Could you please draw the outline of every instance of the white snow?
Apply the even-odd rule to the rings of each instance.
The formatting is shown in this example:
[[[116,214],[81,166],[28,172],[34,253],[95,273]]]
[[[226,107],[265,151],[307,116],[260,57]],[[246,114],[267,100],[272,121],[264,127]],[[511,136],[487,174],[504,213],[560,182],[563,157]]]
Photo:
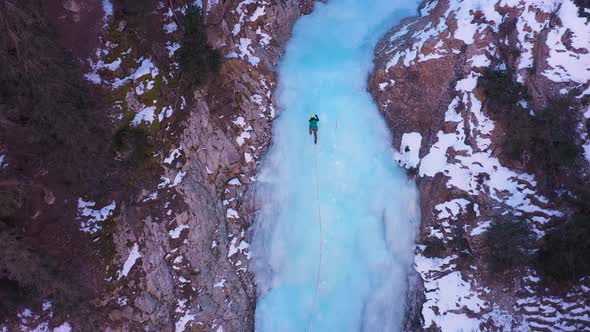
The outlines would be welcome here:
[[[195,319],[195,316],[191,314],[187,313],[184,314],[184,315],[179,318],[175,325],[175,331],[178,332],[184,332],[187,324]]]
[[[427,16],[431,11],[438,3],[438,1],[429,1],[431,2],[427,2],[425,6],[421,9],[420,14],[423,17]]]
[[[90,72],[92,73],[88,73],[84,74],[84,77],[91,82],[95,84],[101,84],[102,82],[102,80],[99,74],[95,72]]]
[[[208,1],[207,2],[207,7],[205,8],[205,12],[207,13],[215,6],[219,4],[219,0],[210,0]]]
[[[142,95],[146,92],[151,90],[155,85],[155,81],[153,80],[148,79],[137,83],[139,84],[135,87],[135,91],[138,96],[140,96]]]
[[[551,69],[546,70],[543,74],[550,79],[556,82],[574,82],[584,84],[589,82],[590,78],[590,37],[590,23],[586,23],[586,18],[577,16],[578,8],[571,0],[563,0],[558,13],[562,26],[551,29],[548,33],[547,38],[547,45],[551,51],[547,61]],[[565,33],[570,33],[571,49],[564,44]],[[583,51],[575,52],[571,48]]]
[[[174,187],[181,183],[181,182],[183,178],[186,174],[186,172],[185,171],[181,171],[177,173],[173,182],[170,186],[170,187]]]
[[[97,232],[101,229],[100,222],[105,220],[112,215],[114,210],[116,209],[116,204],[114,200],[112,203],[100,209],[92,209],[97,203],[93,201],[86,201],[80,197],[78,200],[78,209],[81,217],[84,217],[81,223],[81,231],[88,233],[93,234]]]
[[[489,23],[489,26],[496,30],[498,25],[502,22],[502,16],[494,9],[497,1],[483,0],[449,0],[449,7],[444,15],[445,17],[454,16],[456,21],[457,29],[453,32],[453,37],[464,42],[465,44],[469,45],[473,43],[477,34],[486,27],[478,24],[479,23],[474,22],[475,12],[478,11],[482,12]]]
[[[2,169],[8,166],[8,164],[9,163],[5,162],[5,157],[7,157],[3,154],[0,154],[0,169]]]
[[[250,139],[251,137],[251,136],[250,132],[246,131],[244,131],[240,133],[240,134],[236,139],[236,143],[240,146],[242,146],[245,142],[246,139]]]
[[[93,83],[98,84],[102,84],[102,78],[97,72],[102,69],[106,69],[110,71],[115,71],[119,69],[122,62],[121,58],[117,58],[117,59],[110,63],[105,63],[102,59],[95,63],[89,58],[89,63],[92,70],[91,72],[84,74],[84,77]]]
[[[21,317],[32,317],[33,315],[32,310],[28,308],[25,308],[20,312],[18,316]]]
[[[172,164],[173,161],[181,155],[180,150],[181,152],[181,148],[177,148],[173,150],[168,157],[163,160],[164,163],[167,164]]]
[[[126,306],[128,304],[129,300],[127,297],[123,296],[118,298],[117,299],[117,304],[120,306]]]
[[[149,201],[154,200],[158,197],[158,193],[157,191],[152,193],[149,196],[142,200],[142,202],[146,202]]]
[[[236,125],[240,127],[244,127],[246,124],[246,123],[243,117],[240,116],[238,117],[234,120],[232,122]]]
[[[189,229],[189,226],[185,224],[182,224],[180,225],[174,229],[169,231],[169,234],[172,239],[176,239],[180,237],[181,232],[185,229]]]
[[[403,133],[399,152],[395,152],[394,158],[399,162],[402,167],[411,168],[417,167],[420,161],[419,154],[420,149],[422,140],[422,135],[416,131],[411,133]]]
[[[435,206],[435,210],[438,211],[438,216],[437,214],[438,219],[443,219],[450,218],[456,220],[458,215],[465,212],[467,207],[471,202],[465,199],[461,198],[462,199],[455,199],[439,204]]]
[[[456,89],[457,91],[468,92],[473,92],[475,89],[477,85],[477,79],[479,75],[474,72],[471,72],[470,76],[461,80],[457,81],[456,85]]]
[[[228,208],[226,213],[226,217],[229,219],[239,219],[239,215],[237,211],[231,208]]]
[[[141,62],[139,67],[129,76],[122,78],[115,78],[112,82],[108,82],[112,87],[113,89],[117,89],[123,85],[130,81],[137,81],[150,73],[152,78],[156,78],[159,73],[158,69],[152,62],[149,58],[145,60],[142,56],[137,62]],[[94,83],[99,84],[103,82],[100,76],[97,71],[102,68],[106,68],[110,70],[117,70],[121,62],[121,59],[119,59],[114,62],[110,64],[104,64],[101,59],[97,64],[91,64],[93,71],[84,75],[86,78]]]
[[[470,233],[471,236],[476,236],[481,234],[485,232],[490,227],[491,223],[491,221],[485,221],[481,223],[477,226],[478,227],[473,228]]]
[[[70,332],[72,331],[72,327],[71,326],[68,322],[64,322],[64,323],[54,328],[52,332]]]
[[[240,186],[241,184],[240,180],[237,178],[232,178],[228,183],[228,185]]]
[[[234,26],[232,30],[232,34],[235,36],[241,31],[242,25],[246,16],[248,12],[247,8],[245,9],[244,10],[244,6],[255,3],[258,0],[242,0],[238,5],[235,10],[236,13],[240,14],[238,21]]]
[[[587,161],[590,162],[590,141],[589,141],[582,145],[582,147],[584,152],[584,156]]]
[[[261,27],[258,27],[256,31],[256,34],[261,37],[260,38],[259,43],[261,46],[265,46],[269,45],[272,39],[272,37],[268,34],[266,32],[262,31]]]
[[[174,112],[174,109],[171,107],[173,106],[166,106],[162,108],[158,115],[158,121],[161,122],[165,119],[171,117]]]
[[[168,50],[168,54],[170,58],[171,57],[175,54],[176,50],[177,50],[180,48],[180,44],[176,42],[172,43],[167,43],[166,48]]]
[[[172,23],[165,24],[163,27],[165,33],[171,33],[176,31],[177,29],[177,24],[174,22],[170,22]]]
[[[551,0],[533,1],[511,0],[449,0],[446,12],[439,22],[419,21],[400,27],[388,36],[390,43],[383,43],[377,53],[389,54],[389,61],[382,65],[386,71],[393,66],[407,66],[423,61],[463,52],[447,44],[449,35],[470,46],[468,64],[475,70],[459,79],[455,87],[457,93],[444,114],[445,128],[436,134],[434,142],[422,159],[416,158],[420,176],[445,175],[447,188],[454,192],[458,189],[471,197],[484,193],[518,217],[523,213],[539,213],[531,219],[537,227],[562,214],[547,207],[549,200],[536,192],[537,184],[533,175],[514,171],[500,164],[491,151],[491,134],[495,127],[494,122],[483,113],[482,103],[475,94],[480,68],[490,67],[498,52],[495,39],[488,45],[478,45],[478,37],[489,30],[497,32],[505,11],[501,8],[507,5],[516,9],[516,15],[510,15],[516,22],[516,45],[521,51],[517,64],[517,80],[522,83],[530,72],[524,69],[545,66],[534,62],[535,53],[546,45],[539,45],[542,33],[547,33],[548,61],[550,68],[542,73],[552,81],[569,84],[555,87],[557,92],[566,93],[575,88],[586,90],[579,99],[590,90],[590,23],[577,16],[577,8],[572,0]],[[532,327],[541,330],[576,330],[567,317],[574,310],[546,304],[548,299],[531,298],[514,308],[531,317],[520,326],[514,326],[511,313],[485,303],[481,294],[491,291],[479,288],[473,275],[455,271],[449,261],[443,262],[423,257],[419,253],[416,258],[416,269],[425,280],[426,302],[423,307],[424,329],[434,324],[443,331],[478,331],[485,329],[479,325],[486,321],[496,327],[504,327],[508,330],[528,331]],[[458,215],[472,207],[479,216],[479,206],[461,197],[436,205],[434,212],[442,223],[425,231],[432,236],[442,239]],[[492,221],[486,220],[464,228],[472,236],[480,236],[490,227]],[[590,140],[583,135],[585,157],[590,161]],[[422,11],[422,15],[428,15],[439,2],[431,1]],[[378,83],[379,90],[386,89],[388,76]],[[533,111],[525,100],[518,103],[527,112]],[[532,294],[536,286],[524,285],[523,291]],[[509,40],[503,39],[496,42],[509,45]],[[588,308],[579,308],[588,318]],[[477,10],[485,17],[475,19]],[[542,235],[542,228],[537,228],[535,233]],[[562,303],[561,299],[555,298],[555,303]]]
[[[420,53],[419,55],[418,53],[418,62],[424,62],[430,60],[432,60],[442,58],[444,57],[444,54],[436,54],[434,53],[426,55]]]
[[[252,153],[245,152],[244,154],[245,162],[248,163],[252,162],[253,158],[251,154]]]
[[[52,308],[52,302],[47,300],[43,302],[42,303],[42,310],[45,311],[46,311]]]
[[[132,125],[137,126],[143,122],[146,122],[150,124],[154,122],[155,116],[156,106],[147,106],[149,107],[144,107],[141,111],[137,113],[132,121]]]
[[[128,257],[124,264],[122,269],[118,274],[118,280],[119,278],[127,276],[131,269],[135,264],[137,260],[141,257],[141,254],[139,250],[139,246],[135,242],[131,251]]]
[[[234,237],[230,243],[230,248],[229,248],[227,257],[229,258],[239,252],[246,254],[249,260],[249,253],[245,252],[249,247],[249,245],[246,241],[242,240],[240,241],[239,245],[236,246],[237,241],[237,237]]]
[[[220,279],[222,280],[217,283],[215,283],[213,287],[216,288],[223,288],[225,285],[226,280],[224,279]]]
[[[162,176],[159,178],[163,181],[159,184],[158,185],[158,189],[161,189],[167,186],[171,183],[171,180],[169,178]]]
[[[253,55],[252,40],[248,38],[240,38],[240,43],[235,45],[238,49],[239,52],[238,55],[241,59],[247,61],[251,64],[257,67],[260,62],[260,58]]]
[[[102,7],[105,14],[105,16],[107,16],[108,17],[113,15],[113,5],[111,1],[112,0],[102,0]]]
[[[464,314],[459,312],[460,309],[466,309],[475,314],[479,314],[483,310],[487,308],[485,301],[481,299],[471,283],[465,280],[460,272],[454,271],[455,265],[451,263],[458,256],[452,256],[444,258],[430,258],[417,254],[415,257],[415,269],[422,276],[424,283],[426,300],[421,311],[424,318],[424,327],[429,327],[434,323],[444,331],[480,331],[479,325],[480,323],[477,318],[471,318]]]
[[[260,6],[262,7],[257,7],[255,11],[252,15],[249,20],[252,22],[256,21],[257,19],[265,14],[265,6]]]
[[[485,54],[481,54],[476,56],[475,56],[468,60],[474,68],[481,67],[488,68],[491,64],[491,60]]]
[[[156,66],[152,63],[151,59],[147,58],[149,59],[143,59],[140,66],[134,73],[132,76],[134,80],[136,80],[146,75],[150,74],[154,78],[158,75],[159,71]]]
[[[480,192],[489,192],[491,197],[512,207],[523,212],[539,211],[551,215],[559,215],[559,212],[545,209],[533,204],[534,200],[544,200],[541,196],[536,194],[534,187],[536,183],[533,176],[525,173],[520,174],[502,166],[497,158],[491,156],[490,146],[491,142],[490,136],[495,124],[482,111],[482,105],[473,92],[476,86],[479,74],[471,72],[465,78],[458,81],[455,88],[459,94],[450,104],[445,115],[445,121],[456,124],[456,129],[448,134],[440,130],[437,134],[437,139],[428,152],[420,161],[419,176],[434,176],[440,172],[448,177],[447,187],[454,187],[462,190],[472,195],[476,195]],[[456,110],[461,103],[470,116],[465,117]],[[450,151],[456,152],[455,157],[448,161]]]
[[[119,68],[122,61],[121,58],[119,58],[111,63],[102,64],[102,68],[105,68],[111,71],[115,71]],[[100,62],[102,63],[102,61]]]

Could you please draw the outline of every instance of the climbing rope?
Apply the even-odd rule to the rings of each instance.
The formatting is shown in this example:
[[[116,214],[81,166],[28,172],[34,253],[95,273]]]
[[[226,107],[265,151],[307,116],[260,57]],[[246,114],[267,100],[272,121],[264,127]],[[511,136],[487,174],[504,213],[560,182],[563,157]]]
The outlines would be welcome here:
[[[323,251],[323,229],[321,212],[320,203],[320,192],[318,171],[317,154],[317,144],[314,144],[314,166],[316,185],[317,202],[318,220],[320,234],[319,249],[319,258],[317,274],[313,300],[312,307],[306,331],[308,332],[311,331],[312,320],[317,307],[319,288],[321,272]]]

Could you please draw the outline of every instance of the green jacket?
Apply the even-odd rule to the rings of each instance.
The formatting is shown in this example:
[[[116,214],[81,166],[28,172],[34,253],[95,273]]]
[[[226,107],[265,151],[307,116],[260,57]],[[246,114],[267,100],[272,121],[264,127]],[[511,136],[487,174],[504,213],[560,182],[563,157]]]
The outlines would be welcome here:
[[[318,129],[319,116],[318,118],[317,114],[315,117],[309,119],[309,128],[312,129]]]

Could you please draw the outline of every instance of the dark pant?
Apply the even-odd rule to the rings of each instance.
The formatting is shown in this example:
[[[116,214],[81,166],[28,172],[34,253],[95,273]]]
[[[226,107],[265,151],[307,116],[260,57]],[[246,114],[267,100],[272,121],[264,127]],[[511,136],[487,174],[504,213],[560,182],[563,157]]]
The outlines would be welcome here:
[[[309,132],[311,136],[313,132],[314,138],[314,144],[317,144],[317,136],[318,128],[311,128],[310,127]]]

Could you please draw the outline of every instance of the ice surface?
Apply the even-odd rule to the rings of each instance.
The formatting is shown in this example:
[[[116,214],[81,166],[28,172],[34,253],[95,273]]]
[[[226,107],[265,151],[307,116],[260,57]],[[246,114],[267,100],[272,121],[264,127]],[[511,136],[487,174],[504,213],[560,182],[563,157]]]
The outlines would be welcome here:
[[[390,133],[366,89],[367,76],[372,66],[373,47],[380,36],[398,20],[415,12],[419,1],[361,0],[339,0],[326,3],[316,2],[312,15],[299,18],[279,69],[280,81],[278,100],[282,109],[281,116],[274,122],[273,145],[263,161],[255,192],[262,208],[257,218],[252,250],[259,294],[256,312],[256,330],[260,332],[273,331],[305,331],[311,321],[311,331],[399,331],[404,312],[407,272],[413,261],[413,245],[418,219],[417,192],[393,159]],[[312,306],[318,270],[320,237],[314,159],[316,148],[323,233],[323,246],[317,307]],[[307,131],[309,113],[318,113],[320,120],[318,146],[314,145]]]

